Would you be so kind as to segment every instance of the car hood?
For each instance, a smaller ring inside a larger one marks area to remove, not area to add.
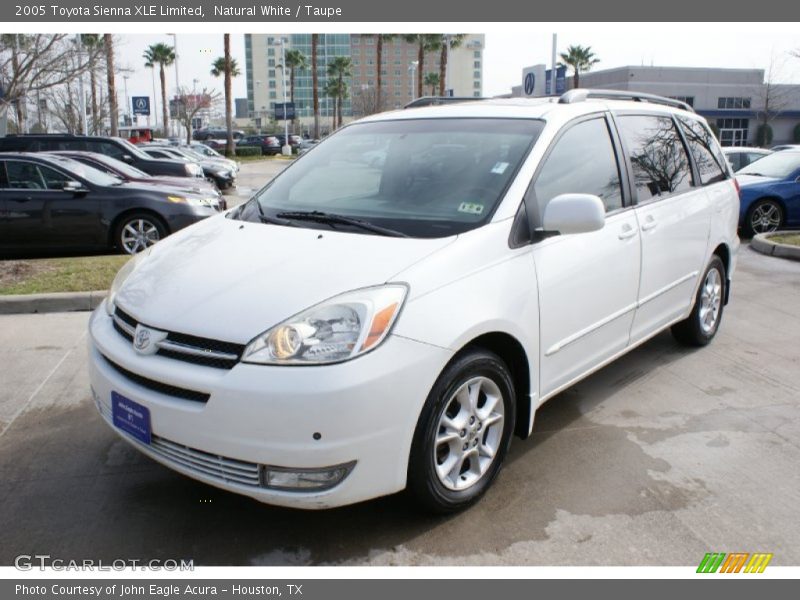
[[[260,333],[301,311],[333,296],[359,288],[383,284],[399,272],[451,243],[456,237],[433,239],[397,238],[238,221],[221,215],[204,220],[159,242],[128,278],[117,294],[115,303],[138,320],[152,327],[237,343],[246,343]]]
[[[781,180],[775,178],[750,175],[735,175],[737,181],[742,188],[747,186],[760,185],[776,182]]]
[[[166,186],[175,189],[184,190],[205,195],[219,196],[218,190],[204,179],[193,177],[181,177],[155,176],[151,179],[147,179],[131,180],[133,184],[137,185],[141,184],[151,186]]]

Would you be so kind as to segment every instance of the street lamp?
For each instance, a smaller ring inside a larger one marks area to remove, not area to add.
[[[409,65],[409,70],[411,73],[411,85],[412,83],[411,99],[414,100],[416,92],[416,78],[415,76],[419,61],[412,61]]]
[[[171,33],[167,35],[173,36],[173,45],[175,56],[175,62],[174,60],[175,68],[176,97],[177,98],[180,94],[179,74],[178,61],[177,38],[177,34]],[[180,135],[179,127],[176,123],[175,127],[175,131],[176,135]]]
[[[286,83],[285,47],[287,39],[282,36],[280,40],[281,52],[282,89],[283,103],[283,116],[285,133],[284,144],[281,150],[283,155],[291,155],[291,146],[289,142],[288,131],[287,108]]]
[[[128,93],[128,89],[127,84],[129,77],[128,75],[123,75],[126,104],[125,114],[126,114],[128,118],[127,120],[130,125],[133,125],[133,121],[132,116],[130,112],[131,108],[131,105]]]

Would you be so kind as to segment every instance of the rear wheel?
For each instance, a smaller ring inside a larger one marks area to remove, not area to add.
[[[721,259],[715,255],[709,264],[697,293],[695,303],[691,313],[688,318],[674,325],[671,331],[676,340],[685,345],[692,346],[703,346],[709,343],[716,335],[722,316],[724,303],[726,282],[725,267]]]
[[[144,250],[151,246],[167,235],[167,228],[160,219],[147,213],[134,213],[123,218],[117,227],[115,235],[116,246],[124,253],[132,255]]]
[[[433,387],[417,424],[408,466],[408,492],[424,509],[437,513],[447,513],[462,509],[477,501],[489,487],[499,471],[509,446],[515,419],[515,400],[514,389],[508,368],[498,356],[485,350],[476,348],[465,352],[446,368]]]
[[[764,199],[756,202],[748,211],[744,226],[744,233],[749,237],[756,234],[773,232],[779,229],[783,223],[784,217],[784,212],[782,207],[776,200],[770,199]]]

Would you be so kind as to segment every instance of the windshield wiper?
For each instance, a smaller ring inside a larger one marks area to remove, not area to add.
[[[286,226],[295,226],[291,221],[283,219],[271,217],[266,214],[263,209],[260,203],[256,200],[254,200],[255,204],[256,204],[259,216],[259,219],[262,223]],[[246,205],[242,205],[243,207]]]
[[[280,218],[296,220],[304,220],[334,225],[338,224],[351,226],[385,236],[394,237],[409,237],[408,235],[399,231],[375,225],[369,222],[337,214],[318,211],[288,211],[277,213],[276,217]]]

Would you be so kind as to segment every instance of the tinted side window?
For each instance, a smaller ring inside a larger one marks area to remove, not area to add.
[[[45,186],[49,190],[61,190],[64,188],[64,184],[68,181],[74,181],[73,179],[65,175],[60,172],[45,166],[39,165],[38,168]]]
[[[698,121],[679,117],[689,148],[697,167],[702,186],[726,180],[726,171],[722,156],[718,155],[717,144],[712,133]]]
[[[607,212],[622,208],[622,197],[619,170],[613,146],[606,122],[604,118],[597,118],[581,122],[569,128],[556,142],[538,175],[533,188],[539,208],[540,219],[548,202],[557,195],[565,193],[585,193],[599,196],[603,200]]]
[[[125,153],[121,148],[114,144],[108,142],[96,141],[89,141],[87,144],[88,150],[94,152],[110,156],[114,158],[121,159]]]
[[[13,160],[6,163],[7,174],[10,188],[17,189],[22,189],[41,190],[46,189],[46,185],[36,165],[28,162]]]
[[[669,117],[629,115],[617,117],[617,123],[630,157],[639,203],[652,198],[680,193],[689,190],[691,186],[691,176],[688,157],[677,130]]]
[[[726,158],[731,166],[732,170],[735,171],[739,170],[742,166],[743,160],[743,155],[736,153],[731,153],[726,155]]]

